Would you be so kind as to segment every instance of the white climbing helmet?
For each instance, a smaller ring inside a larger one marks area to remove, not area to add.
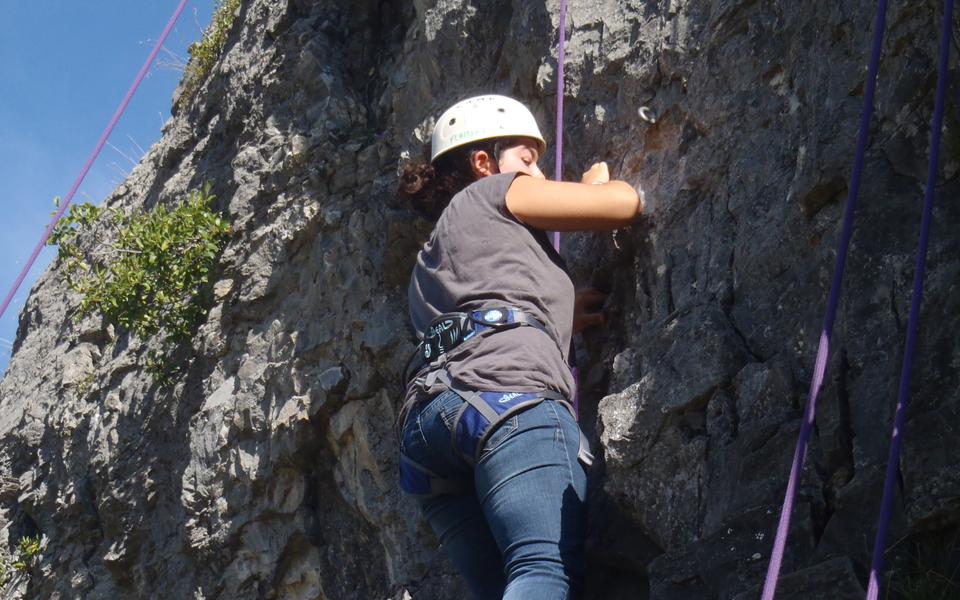
[[[539,152],[543,154],[546,144],[533,115],[523,104],[511,98],[500,95],[482,95],[463,100],[453,105],[444,112],[436,123],[432,137],[431,164],[440,156],[451,150],[476,141],[504,137],[516,137],[520,136],[532,138],[539,142]]]

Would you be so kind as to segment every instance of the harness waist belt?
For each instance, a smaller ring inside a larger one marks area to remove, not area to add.
[[[495,307],[469,312],[455,312],[442,314],[431,322],[425,330],[423,339],[417,347],[407,364],[405,371],[405,379],[407,383],[420,371],[429,364],[441,361],[446,354],[470,339],[493,332],[501,331],[522,326],[530,326],[549,334],[541,322],[526,311],[509,307]]]

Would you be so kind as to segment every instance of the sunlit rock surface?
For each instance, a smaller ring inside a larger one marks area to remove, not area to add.
[[[461,599],[467,593],[411,502],[397,491],[394,433],[402,366],[413,345],[405,316],[405,285],[415,252],[430,227],[392,199],[398,157],[422,155],[434,116],[457,99],[484,92],[508,93],[531,106],[552,146],[559,14],[557,0],[244,1],[222,57],[194,99],[182,98],[160,141],[106,203],[131,209],[173,203],[208,180],[235,230],[216,271],[213,309],[190,343],[174,355],[183,370],[174,386],[160,387],[141,366],[154,341],[133,339],[93,317],[72,321],[78,302],[52,269],[37,282],[21,316],[14,357],[0,387],[0,540],[10,545],[24,535],[43,534],[49,541],[40,564],[5,589],[10,598]],[[582,421],[601,460],[591,473],[590,599],[754,598],[764,572],[816,350],[853,153],[872,27],[872,3],[717,1],[571,0],[568,21],[565,177],[574,180],[592,161],[608,160],[614,176],[644,187],[650,211],[631,228],[612,233],[565,235],[563,249],[578,283],[607,289],[609,326],[579,339]],[[859,598],[869,563],[905,331],[933,102],[938,7],[895,2],[890,8],[877,105],[841,308],[784,566],[780,598]],[[956,534],[960,511],[960,454],[956,450],[960,380],[960,248],[958,76],[953,69],[919,344],[891,542],[904,552]]]

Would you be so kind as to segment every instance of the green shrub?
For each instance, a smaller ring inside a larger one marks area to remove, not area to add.
[[[20,539],[12,554],[8,554],[0,549],[0,586],[6,585],[17,573],[26,573],[39,557],[42,545],[42,541],[40,536],[32,537],[28,535]]]
[[[32,537],[28,536],[20,539],[18,544],[16,560],[13,565],[14,569],[21,572],[25,572],[39,554],[41,545],[41,541],[39,537]]]
[[[221,54],[226,41],[227,35],[233,23],[236,12],[241,4],[241,0],[218,0],[210,23],[203,33],[200,40],[190,45],[188,51],[190,57],[184,73],[184,97],[190,98],[209,73]]]
[[[88,204],[74,205],[58,223],[48,243],[59,245],[58,255],[61,262],[61,272],[69,288],[81,296],[77,319],[97,311],[109,322],[143,338],[163,333],[165,342],[177,343],[188,340],[207,314],[208,304],[205,297],[211,269],[230,232],[230,225],[210,208],[214,198],[207,184],[202,190],[191,192],[183,202],[171,209],[159,205],[150,211],[127,214],[118,209],[101,208]]]

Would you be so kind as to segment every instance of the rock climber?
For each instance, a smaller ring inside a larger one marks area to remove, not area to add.
[[[459,101],[440,116],[432,135],[430,162],[407,162],[401,174],[397,193],[436,225],[417,256],[408,290],[409,312],[421,342],[408,366],[406,396],[399,420],[401,487],[418,498],[424,515],[475,599],[552,600],[578,597],[582,590],[586,525],[586,464],[592,460],[570,403],[576,385],[568,364],[572,335],[582,328],[602,323],[603,315],[586,309],[604,299],[596,290],[577,295],[563,260],[549,242],[547,231],[610,230],[631,224],[642,209],[642,202],[630,183],[610,180],[606,163],[594,164],[577,183],[547,181],[537,165],[547,146],[533,115],[524,105],[506,96],[486,95]]]

